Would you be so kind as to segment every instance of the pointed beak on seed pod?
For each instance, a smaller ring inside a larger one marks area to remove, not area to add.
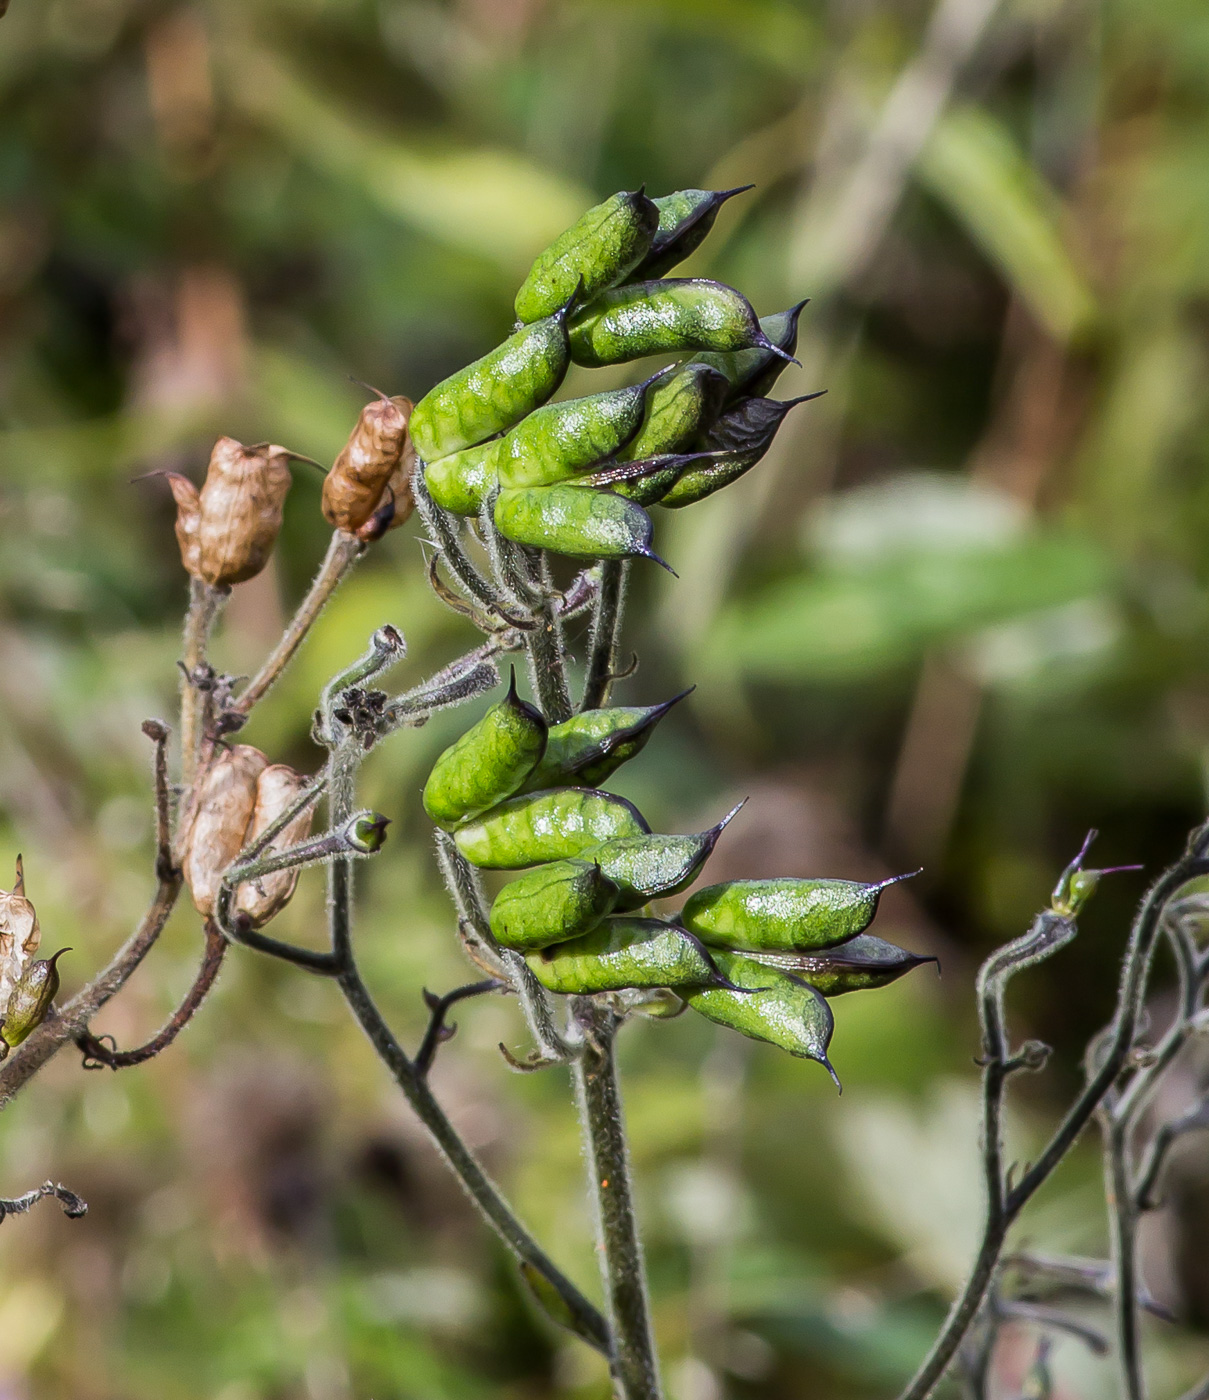
[[[332,526],[370,542],[406,521],[415,506],[410,479],[416,456],[407,428],[414,405],[402,396],[388,397],[381,395],[362,410],[358,422],[324,482],[322,501],[323,514]]]
[[[186,478],[175,473],[167,474],[177,507],[176,533],[184,566],[190,574],[218,588],[251,579],[265,567],[282,525],[284,501],[291,483],[289,464],[291,454],[281,446],[262,444],[249,447],[223,436],[213,447],[205,482],[200,491]]]
[[[20,1045],[46,1017],[60,986],[60,977],[56,965],[59,958],[71,949],[59,949],[49,960],[34,960],[25,970],[8,998],[0,1024],[0,1038],[5,1050]]]

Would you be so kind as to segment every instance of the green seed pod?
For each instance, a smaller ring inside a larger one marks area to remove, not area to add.
[[[688,899],[679,921],[709,944],[733,950],[775,952],[799,952],[835,946],[862,932],[874,918],[883,889],[911,876],[903,874],[875,884],[842,880],[785,878],[765,880],[737,880],[705,887]]]
[[[438,757],[424,787],[422,800],[425,810],[433,821],[446,827],[483,813],[515,793],[541,758],[547,743],[547,724],[540,712],[517,695],[514,668],[506,698],[495,706]]]
[[[420,457],[429,463],[454,452],[481,443],[516,424],[535,408],[546,402],[562,383],[569,361],[566,307],[520,329],[495,349],[435,386],[417,405],[408,424],[412,441]]]
[[[790,410],[798,404],[820,396],[816,393],[787,401],[758,398],[741,399],[716,422],[705,437],[705,446],[712,450],[702,460],[685,468],[661,498],[660,503],[673,509],[693,504],[735,481],[760,461],[770,448],[778,430]]]
[[[563,306],[582,284],[581,298],[588,299],[626,277],[646,256],[660,222],[660,211],[641,189],[633,192],[620,192],[590,209],[536,258],[515,299],[515,313],[522,323],[531,323]]]
[[[711,854],[722,832],[740,809],[740,803],[716,825],[707,831],[690,835],[670,835],[660,834],[621,838],[601,844],[585,853],[619,889],[617,908],[623,910],[638,908],[655,898],[668,897],[681,892],[693,882]]]
[[[766,396],[796,350],[799,318],[802,310],[808,303],[808,298],[784,311],[760,319],[760,326],[776,351],[760,347],[728,353],[704,353],[695,357],[693,363],[705,363],[727,376],[730,387],[728,398],[731,403],[742,396]]]
[[[755,187],[751,184],[724,191],[711,191],[695,189],[682,190],[653,201],[659,212],[659,223],[649,252],[631,275],[632,280],[648,280],[664,277],[667,272],[690,255],[703,241],[713,227],[718,211],[727,200]]]
[[[521,869],[547,862],[578,857],[603,842],[617,838],[650,834],[649,826],[635,807],[622,797],[592,789],[562,788],[513,798],[457,829],[453,836],[460,851],[476,867],[492,869]]]
[[[749,1037],[775,1045],[796,1056],[817,1061],[825,1067],[839,1088],[839,1081],[826,1055],[835,1023],[829,1005],[818,990],[733,953],[717,952],[714,956],[722,973],[735,985],[746,990],[740,993],[722,988],[710,988],[684,994],[691,1008],[709,1019]]]
[[[709,365],[693,362],[678,368],[673,367],[664,373],[647,394],[642,425],[627,447],[618,454],[619,460],[636,460],[662,454],[683,452],[695,444],[703,431],[710,426],[721,410],[729,385],[727,378]]]
[[[691,693],[691,687],[663,704],[647,707],[617,707],[584,711],[550,728],[544,756],[527,778],[521,791],[534,791],[571,784],[597,788],[621,765],[644,749],[656,726],[674,705]]]
[[[939,962],[936,958],[913,953],[870,934],[859,934],[838,947],[811,954],[748,952],[746,957],[763,965],[777,968],[793,978],[814,987],[827,998],[853,991],[878,988],[890,984],[924,962]]]
[[[385,845],[387,828],[391,824],[389,819],[378,814],[358,816],[345,829],[346,837],[352,849],[364,855],[374,854]]]
[[[447,455],[424,466],[424,476],[431,498],[442,508],[464,516],[477,516],[485,501],[498,484],[497,467],[498,454],[503,440],[498,438]]]
[[[648,387],[658,375],[642,384],[545,405],[516,425],[501,442],[496,467],[502,488],[542,486],[565,481],[618,452],[633,438],[642,424]]]
[[[586,994],[635,988],[667,987],[678,989],[708,986],[721,980],[713,957],[694,936],[677,926],[659,920],[619,916],[606,919],[598,928],[579,938],[547,948],[526,958],[536,977],[547,990],[564,994]]]
[[[26,968],[10,994],[0,1025],[0,1036],[7,1047],[15,1047],[27,1038],[45,1018],[60,987],[60,980],[56,964],[59,957],[71,950],[64,948],[55,953],[49,960],[35,960]]]
[[[779,353],[765,335],[749,303],[737,290],[709,279],[668,279],[634,283],[605,292],[573,316],[570,333],[572,359],[590,367],[626,362],[647,355],[686,350],[732,351],[759,347]]]
[[[539,866],[504,887],[497,896],[490,911],[490,924],[493,935],[502,946],[526,952],[536,950],[586,934],[614,909],[618,895],[617,886],[603,874],[600,866],[592,861],[569,859]]]
[[[597,559],[648,558],[668,567],[650,546],[654,527],[644,508],[613,493],[577,485],[561,484],[549,486],[500,491],[495,503],[494,522],[500,533],[516,543],[549,550],[575,558]]]

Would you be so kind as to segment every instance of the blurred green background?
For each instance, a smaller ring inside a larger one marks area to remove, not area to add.
[[[721,875],[926,873],[887,898],[878,928],[944,960],[886,991],[837,1002],[836,1092],[822,1071],[687,1018],[628,1029],[623,1063],[659,1334],[673,1400],[889,1397],[923,1352],[967,1261],[979,1211],[971,977],[981,954],[1021,929],[1092,825],[1100,862],[1165,863],[1203,809],[1209,737],[1209,411],[1209,11],[1195,0],[832,0],[13,0],[0,31],[0,850],[24,852],[28,886],[71,991],[106,960],[152,888],[146,717],[172,715],[184,587],[163,483],[130,479],[164,467],[198,474],[219,431],[331,460],[365,398],[350,376],[414,397],[508,332],[512,294],[533,255],[589,203],[621,187],[758,186],[729,205],[689,270],[735,282],[764,314],[812,296],[780,397],[820,388],[751,477],[693,510],[659,516],[657,545],[681,576],[639,571],[626,638],[643,662],[617,695],[628,704],[699,686],[619,786],[663,829],[695,830],[750,793],[711,868]],[[182,1040],[145,1069],[86,1075],[65,1051],[0,1120],[0,1190],[14,1194],[52,1175],[88,1198],[80,1223],[46,1207],[0,1228],[0,1395],[5,1400],[459,1400],[605,1396],[598,1359],[536,1319],[511,1270],[429,1148],[327,985],[245,952]],[[462,1006],[435,1080],[456,1121],[563,1264],[594,1289],[595,1264],[565,1075],[512,1076],[494,1047],[525,1040],[505,1002]],[[358,940],[372,986],[411,1043],[424,1026],[420,991],[465,981],[417,797],[427,763],[466,721],[465,711],[398,737],[371,756],[365,798],[395,819],[387,852],[364,871]],[[319,687],[386,620],[406,631],[410,684],[475,640],[427,591],[414,524],[374,548],[246,734],[276,759],[313,767],[309,717]],[[1073,947],[1022,986],[1016,1026],[1059,1048],[1049,1074],[1022,1087],[1011,1147],[1022,1159],[1078,1081],[1079,1048],[1106,1016],[1138,875],[1105,882]],[[1209,1178],[1203,1141],[1192,1140],[1144,1237],[1144,1269],[1181,1324],[1147,1324],[1155,1385],[1168,1395],[1209,1363]],[[299,465],[274,568],[235,591],[216,658],[234,673],[253,670],[324,549],[318,471]],[[99,1026],[130,1045],[156,1028],[191,978],[201,937],[185,909]],[[1095,1145],[1088,1141],[1039,1197],[1020,1236],[1047,1249],[1104,1250]],[[1106,1364],[1061,1341],[1058,1395],[1085,1400],[1111,1393]],[[311,872],[276,930],[306,940],[322,915],[321,880]],[[1014,1395],[1037,1338],[1007,1331],[997,1394]],[[564,393],[608,384],[575,370]]]

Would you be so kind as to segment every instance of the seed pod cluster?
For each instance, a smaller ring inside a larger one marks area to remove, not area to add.
[[[269,764],[264,754],[250,745],[233,745],[218,756],[199,781],[182,846],[181,867],[197,911],[207,918],[215,913],[224,874],[245,846],[256,840],[292,807],[310,780],[283,764]],[[290,901],[297,883],[298,871],[286,869],[239,884],[231,911],[254,928],[262,927]],[[304,840],[310,831],[314,811],[309,807],[291,819],[271,840],[263,854],[279,852]]]
[[[701,244],[725,201],[742,192],[690,189],[651,199],[644,190],[620,192],[591,209],[537,257],[514,300],[519,327],[502,345],[433,388],[415,408],[410,427],[430,496],[443,510],[474,517],[490,504],[496,530],[517,543],[582,559],[654,558],[650,505],[684,507],[735,481],[765,455],[790,406],[765,397],[795,349],[801,304],[761,320],[740,292],[715,280],[666,276]],[[651,354],[692,354],[639,384],[551,403],[571,361],[587,367],[619,365]]]
[[[59,988],[58,959],[66,949],[56,952],[49,960],[35,957],[40,944],[41,933],[35,907],[25,894],[22,857],[16,858],[16,876],[12,891],[0,891],[0,1059],[4,1058],[12,1047],[19,1045],[45,1019]]]
[[[826,1065],[833,1022],[827,998],[892,982],[925,959],[867,933],[887,884],[831,879],[735,880],[699,889],[672,919],[652,918],[646,905],[684,891],[695,881],[737,808],[708,831],[690,835],[656,834],[631,802],[598,786],[644,747],[659,722],[680,697],[653,707],[622,707],[585,711],[553,727],[516,695],[514,675],[507,696],[438,758],[423,792],[426,810],[449,831],[464,858],[479,869],[523,872],[496,895],[488,920],[499,945],[524,954],[538,982],[555,994],[646,996],[656,990],[722,1025]]]

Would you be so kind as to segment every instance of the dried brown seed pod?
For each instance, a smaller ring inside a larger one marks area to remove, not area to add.
[[[12,892],[0,891],[0,1009],[6,1004],[14,988],[22,976],[40,942],[40,930],[35,908],[25,895],[22,858],[19,854],[16,861],[16,878]]]
[[[176,531],[183,564],[189,573],[217,587],[225,587],[255,577],[267,563],[281,526],[285,498],[290,486],[289,452],[280,446],[263,444],[249,447],[222,436],[213,447],[206,478],[200,492],[188,479],[175,473],[166,473],[178,508]]]
[[[365,406],[346,444],[325,480],[322,498],[323,514],[331,525],[366,540],[375,539],[406,520],[414,507],[410,481],[415,455],[407,429],[413,406],[407,398],[382,396]]]
[[[250,825],[245,834],[245,844],[255,841],[263,831],[292,805],[311,780],[284,764],[274,764],[263,769],[257,781],[255,807]],[[298,870],[283,870],[240,884],[234,903],[234,913],[246,916],[253,927],[261,927],[283,909],[293,894],[299,874]],[[264,854],[277,852],[304,840],[310,833],[314,811],[313,804],[288,823],[269,845]]]
[[[234,745],[217,759],[202,778],[194,803],[194,814],[182,846],[181,868],[198,912],[207,917],[213,915],[223,873],[233,861],[245,843],[245,837],[256,806],[258,778],[268,765],[265,755],[249,745]]]

